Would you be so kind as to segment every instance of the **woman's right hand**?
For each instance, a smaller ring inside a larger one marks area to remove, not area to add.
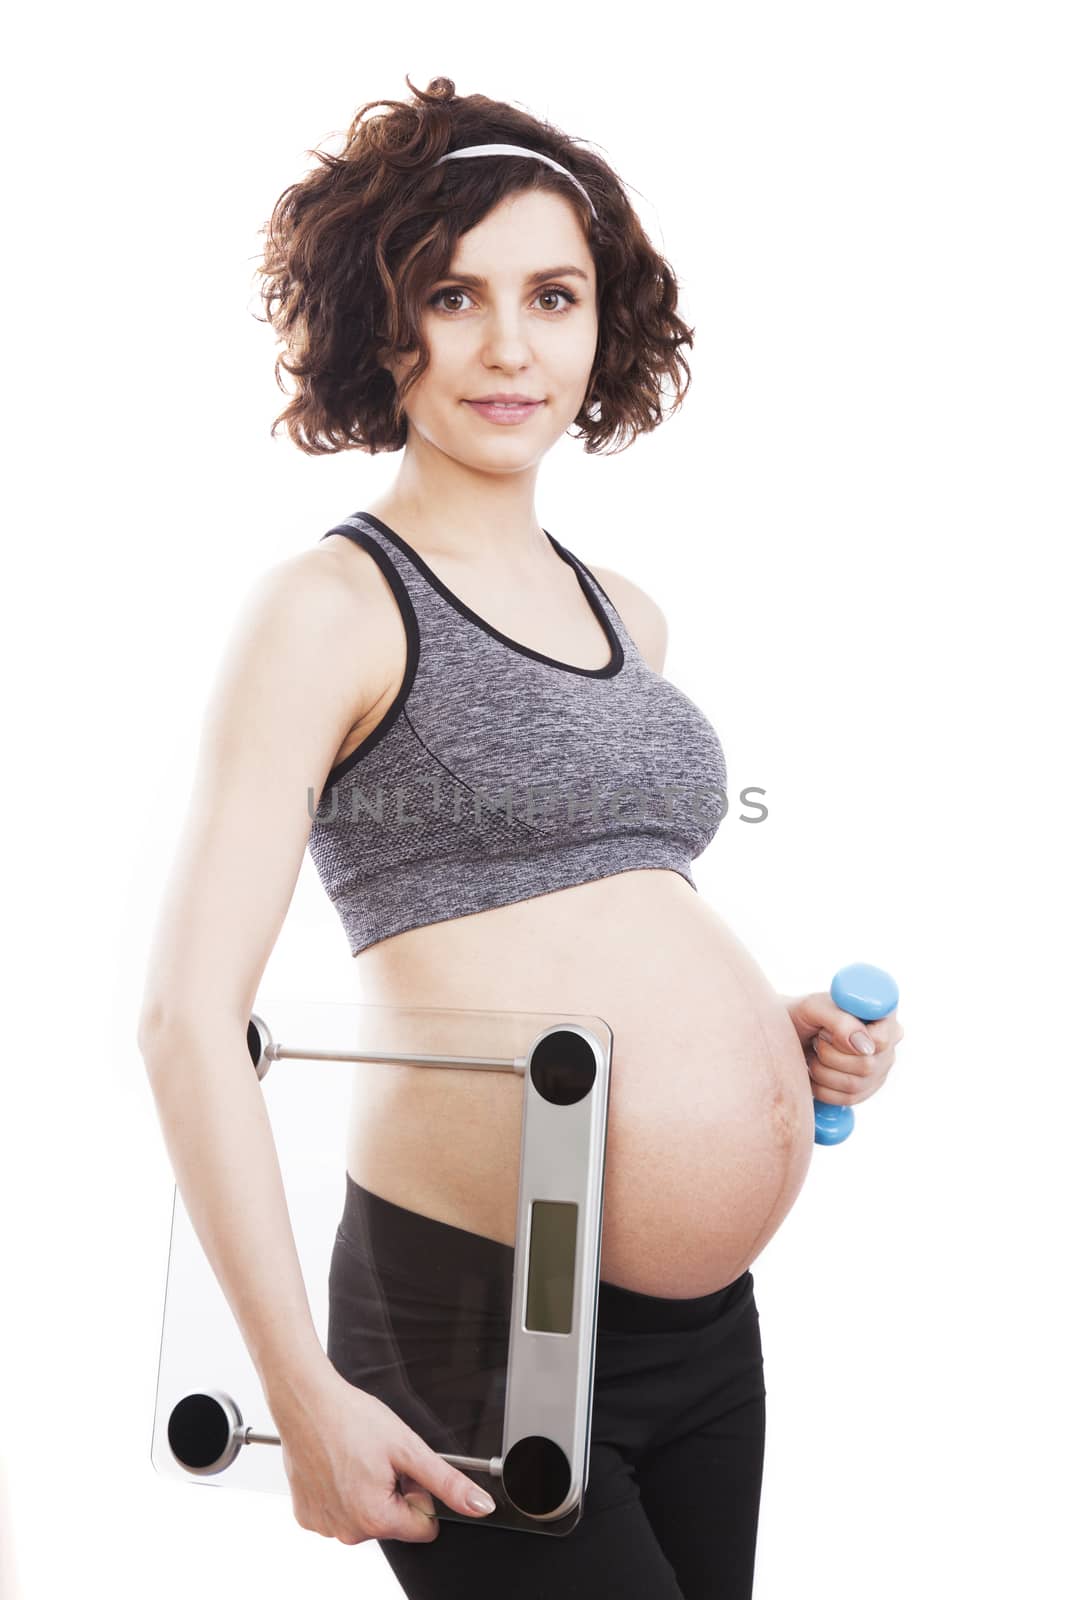
[[[439,1525],[429,1492],[461,1514],[480,1516],[488,1513],[468,1500],[468,1495],[486,1492],[430,1448],[397,1414],[373,1395],[352,1385],[330,1365],[311,1386],[270,1405],[281,1441],[284,1467],[291,1487],[294,1515],[300,1526],[352,1546],[368,1540],[396,1539],[411,1542],[432,1542],[438,1537]]]

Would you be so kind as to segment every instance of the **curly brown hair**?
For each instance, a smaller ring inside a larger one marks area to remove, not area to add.
[[[268,238],[257,274],[266,317],[287,349],[275,362],[275,380],[285,393],[282,369],[296,380],[295,394],[271,426],[271,438],[281,424],[307,454],[401,449],[408,439],[403,397],[430,364],[419,312],[431,284],[448,274],[457,241],[509,193],[550,190],[573,204],[597,268],[598,341],[587,392],[575,421],[587,452],[599,452],[617,438],[620,450],[663,421],[663,381],[674,395],[669,412],[682,403],[691,373],[680,347],[693,344],[693,330],[676,314],[677,283],[671,268],[649,241],[619,179],[604,160],[546,121],[482,94],[456,96],[453,80],[437,76],[423,92],[405,76],[413,101],[376,100],[359,107],[339,154],[309,150],[321,165],[283,192],[263,230]],[[594,202],[596,221],[572,181],[541,162],[504,154],[490,161],[433,163],[450,149],[485,142],[510,142],[538,150],[574,172]],[[418,357],[398,385],[380,362],[414,351]],[[389,107],[388,113],[363,120],[375,106]]]

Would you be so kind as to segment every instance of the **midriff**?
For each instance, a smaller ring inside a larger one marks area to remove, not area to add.
[[[401,933],[363,951],[356,959],[363,999],[370,1004],[590,1014],[604,1018],[613,1034],[600,1278],[643,1294],[671,1297],[698,1297],[729,1284],[750,1266],[781,1225],[803,1185],[813,1151],[813,1097],[802,1050],[784,1006],[753,958],[703,898],[675,871],[648,869],[622,873],[495,909]],[[399,1206],[514,1246],[523,1084],[516,1074],[366,1064],[359,1073],[347,1148],[348,1171],[357,1183]]]

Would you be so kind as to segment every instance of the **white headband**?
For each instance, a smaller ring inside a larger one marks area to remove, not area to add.
[[[489,143],[452,150],[441,157],[433,165],[435,166],[446,160],[459,157],[470,157],[483,154],[514,154],[540,160],[571,180],[580,191],[588,204],[594,220],[597,220],[597,213],[586,190],[572,172],[551,158],[539,152],[515,145],[504,143]]]

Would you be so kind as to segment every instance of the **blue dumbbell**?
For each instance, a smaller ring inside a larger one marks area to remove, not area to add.
[[[898,986],[890,975],[877,967],[864,963],[855,963],[839,970],[832,982],[830,990],[831,998],[840,1009],[865,1022],[880,1020],[895,1008],[899,998]],[[814,1103],[815,1115],[815,1144],[834,1145],[842,1142],[854,1131],[854,1112],[850,1106],[827,1104],[816,1099]]]

